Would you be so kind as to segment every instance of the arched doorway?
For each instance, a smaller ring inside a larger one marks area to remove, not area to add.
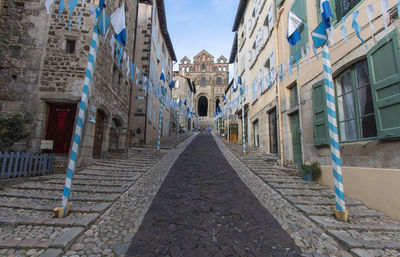
[[[222,111],[221,110],[220,111],[218,107],[220,104],[220,99],[216,99],[215,105],[216,103],[215,108],[216,112]]]
[[[201,96],[198,100],[198,115],[202,117],[204,117],[208,115],[208,101],[207,97],[203,96]]]
[[[97,110],[96,122],[94,139],[93,150],[93,157],[97,158],[101,158],[102,146],[104,130],[105,130],[105,126],[106,114],[101,110]]]
[[[117,118],[113,118],[112,121],[110,133],[110,148],[113,149],[118,149],[120,144],[120,134],[121,132],[119,128],[123,126],[122,125],[121,121]]]

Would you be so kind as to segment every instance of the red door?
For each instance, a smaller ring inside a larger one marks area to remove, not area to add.
[[[74,126],[77,106],[76,104],[48,104],[48,113],[46,127],[46,140],[54,140],[53,148],[53,152],[57,154],[69,154],[70,145]]]

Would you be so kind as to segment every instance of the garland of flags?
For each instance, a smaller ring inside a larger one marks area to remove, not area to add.
[[[334,44],[333,37],[335,32],[334,27],[329,25],[338,21],[333,21],[333,14],[329,4],[329,0],[321,0],[321,13],[322,21],[315,30],[310,30],[312,35],[313,43],[308,43],[304,46],[293,56],[289,56],[288,60],[271,68],[269,72],[265,73],[260,73],[260,79],[256,78],[252,84],[252,94],[257,96],[259,92],[263,92],[270,89],[274,83],[278,80],[282,82],[286,76],[292,76],[294,67],[298,76],[301,64],[309,63],[311,58],[319,59],[319,54],[316,50],[323,46],[328,40],[331,48]],[[351,25],[353,32],[364,46],[368,49],[364,39],[360,36],[362,27],[357,20],[361,10],[365,9],[368,19],[368,24],[370,28],[371,36],[374,39],[374,27],[372,22],[375,18],[375,13],[374,5],[380,3],[381,14],[384,22],[385,29],[385,33],[388,34],[388,0],[377,0],[364,7],[360,8],[345,16],[339,21],[341,26],[337,26],[340,30],[342,40],[347,43],[349,37],[347,28],[345,25],[347,18],[352,14],[352,21]],[[288,16],[288,25],[286,37],[290,45],[295,45],[301,38],[299,28],[302,23],[307,27],[309,26],[298,17],[293,12],[289,11]],[[236,108],[239,104],[238,96],[231,101],[224,104],[226,110],[219,112],[215,112],[212,116],[216,119],[225,115],[228,108]],[[237,81],[232,86],[233,94],[238,90]],[[400,0],[397,0],[398,15],[400,18]],[[312,49],[314,55],[312,57],[309,50]],[[292,60],[296,60],[294,64]],[[327,21],[331,24],[326,24]]]

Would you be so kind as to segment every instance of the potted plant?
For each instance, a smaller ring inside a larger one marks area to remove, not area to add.
[[[322,172],[321,169],[320,164],[317,162],[312,162],[311,164],[308,162],[301,164],[300,167],[303,178],[306,181],[315,181],[320,177]]]

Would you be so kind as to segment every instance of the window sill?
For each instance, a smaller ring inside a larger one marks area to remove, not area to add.
[[[294,113],[299,111],[299,106],[294,106],[296,107],[293,107],[288,110],[287,111],[287,115],[291,115],[294,114]]]

